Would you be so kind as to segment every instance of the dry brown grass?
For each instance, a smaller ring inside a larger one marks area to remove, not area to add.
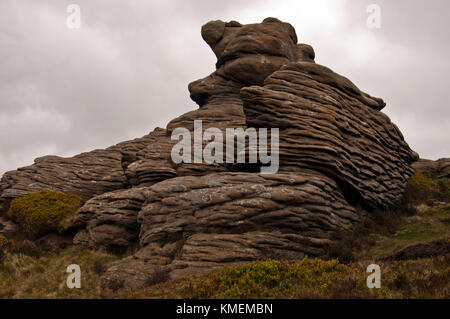
[[[53,254],[37,258],[18,253],[9,254],[5,260],[0,265],[0,298],[98,298],[113,297],[110,293],[101,289],[99,269],[105,264],[118,258],[119,257],[100,251],[95,251],[77,247],[71,247],[61,251],[59,254]],[[81,269],[81,281],[82,287],[79,289],[69,289],[66,285],[67,274],[66,269],[69,264],[78,264]]]

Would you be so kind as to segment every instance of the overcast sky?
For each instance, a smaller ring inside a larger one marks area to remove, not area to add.
[[[151,1],[109,0],[0,0],[0,173],[33,163],[34,158],[49,154],[69,156],[144,135],[158,126],[163,127],[173,118],[197,107],[190,99],[187,87],[189,82],[206,76],[214,71],[215,56],[200,36],[201,25],[210,20],[236,20],[242,23],[261,22],[265,17],[272,16],[292,24],[296,29],[300,42],[312,45],[316,53],[316,61],[351,79],[359,88],[386,101],[385,111],[400,128],[410,146],[424,158],[450,157],[450,110],[449,106],[450,50],[448,35],[450,28],[450,0],[419,1],[301,0],[250,1],[180,0]],[[73,2],[81,7],[81,29],[68,29],[66,7]],[[381,29],[367,28],[367,5],[377,3],[381,9]]]

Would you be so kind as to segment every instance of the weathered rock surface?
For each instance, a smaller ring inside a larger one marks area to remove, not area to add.
[[[14,237],[19,231],[19,229],[17,225],[10,220],[7,219],[1,216],[0,217],[0,235],[2,235],[8,237]]]
[[[189,84],[190,96],[200,107],[169,122],[166,129],[157,129],[144,137],[66,159],[54,156],[37,159],[34,165],[6,173],[0,182],[0,211],[6,211],[10,199],[44,188],[79,194],[87,201],[77,214],[74,225],[79,229],[73,241],[91,248],[126,249],[137,245],[141,248],[133,255],[112,263],[101,279],[105,286],[137,287],[143,285],[152,273],[162,268],[174,278],[231,264],[266,258],[297,259],[306,255],[322,256],[336,231],[353,228],[371,209],[395,205],[399,202],[406,183],[413,172],[411,165],[418,157],[410,150],[398,128],[381,111],[385,105],[383,101],[360,91],[351,81],[314,62],[315,53],[311,46],[297,43],[297,35],[292,25],[268,17],[262,23],[243,25],[237,22],[212,21],[202,26],[202,37],[211,47],[217,58],[216,69],[211,75]],[[277,174],[253,173],[259,164],[253,166],[218,163],[174,163],[171,158],[172,145],[171,134],[178,128],[184,128],[193,133],[195,120],[202,120],[202,129],[217,128],[223,132],[228,128],[280,128],[280,167]]]
[[[436,161],[425,159],[420,159],[412,165],[413,168],[421,172],[425,175],[429,177],[450,178],[450,158],[443,158]]]
[[[306,172],[302,175],[288,174],[221,173],[198,177],[194,176],[174,178],[154,185],[148,189],[148,200],[137,216],[141,227],[139,238],[143,249],[133,256],[115,263],[105,276],[114,278],[114,273],[127,272],[126,281],[132,284],[135,280],[129,267],[130,263],[137,264],[138,277],[142,277],[147,268],[147,277],[154,267],[167,266],[172,278],[177,278],[187,274],[219,267],[225,263],[234,263],[266,258],[299,259],[306,255],[319,256],[324,254],[324,249],[335,231],[341,229],[349,229],[360,220],[362,212],[356,210],[346,202],[335,182],[323,175]],[[176,253],[163,259],[158,255],[149,255],[149,246],[172,251],[176,245]]]
[[[318,175],[297,175],[238,173],[223,173],[197,177],[182,177],[168,180],[150,187],[146,204],[139,213],[138,220],[141,225],[140,240],[141,246],[158,241],[171,241],[175,238],[203,232],[216,233],[239,233],[253,231],[273,231],[283,233],[302,233],[305,237],[309,235],[316,238],[327,238],[328,231],[351,227],[352,223],[359,219],[353,207],[349,206],[343,198],[337,186],[331,179]]]
[[[74,221],[74,226],[82,230],[74,237],[74,244],[81,244],[91,248],[97,248],[102,247],[112,249],[125,248],[137,242],[140,226],[137,220],[137,216],[148,195],[148,190],[144,187],[137,187],[129,189],[115,191],[99,195],[89,200],[80,208]]]
[[[294,61],[314,61],[314,51],[311,46],[304,44],[297,44],[297,37],[294,29],[291,25],[272,18],[268,18],[259,24],[242,25],[234,21],[226,23],[221,21],[212,21],[202,26],[202,37],[211,47],[217,58],[216,71],[207,77],[190,83],[189,88],[191,98],[199,105],[200,109],[189,112],[173,120],[168,124],[167,129],[170,133],[179,126],[193,131],[194,120],[202,120],[203,130],[213,127],[225,132],[225,128],[248,128],[243,110],[243,104],[240,94],[240,89],[248,85],[256,84],[262,85],[265,78],[285,64]],[[216,165],[188,164],[182,163],[178,168],[179,176],[194,175],[202,175],[209,173],[230,171],[230,167],[223,165]]]
[[[418,158],[416,153],[410,150],[398,128],[393,124],[387,116],[379,111],[385,104],[381,99],[373,98],[357,89],[349,80],[318,64],[307,62],[294,62],[286,65],[266,78],[263,86],[254,86],[243,88],[241,92],[248,125],[252,127],[272,127],[280,129],[280,165],[295,166],[311,169],[327,175],[336,181],[345,195],[352,203],[368,208],[395,206],[400,199],[407,182],[413,171],[410,165]]]
[[[159,157],[160,162],[154,161],[159,165],[154,168],[159,171],[168,163],[170,148],[169,143],[165,140],[170,140],[170,137],[166,136],[166,130],[159,128],[144,137],[120,143],[104,150],[97,150],[80,154],[70,158],[64,158],[56,156],[47,156],[35,159],[35,164],[5,173],[0,182],[0,213],[8,210],[10,200],[35,191],[46,189],[63,192],[69,192],[79,195],[85,200],[106,192],[125,188],[139,182],[139,176],[131,169],[127,171],[129,165],[141,159]],[[161,176],[168,176],[167,172],[162,169]],[[158,146],[162,148],[166,147],[165,152],[158,150]],[[169,174],[173,174],[172,170],[168,167]],[[155,181],[162,180],[155,177]],[[161,153],[166,153],[162,157]]]
[[[194,120],[203,120],[203,129],[215,127],[220,129],[246,127],[246,122],[239,93],[241,88],[249,84],[262,84],[264,78],[287,62],[300,60],[311,61],[314,57],[314,51],[309,45],[297,44],[297,37],[292,26],[273,18],[267,18],[260,24],[242,25],[236,22],[227,23],[219,21],[207,23],[202,29],[202,36],[218,57],[217,70],[206,78],[192,82],[189,87],[192,99],[199,104],[200,109],[189,112],[171,121],[167,126],[167,131],[159,128],[144,137],[121,143],[106,149],[83,153],[71,158],[63,158],[55,156],[48,156],[36,159],[33,165],[5,173],[0,182],[0,212],[6,212],[11,200],[37,190],[47,189],[78,194],[86,200],[103,193],[132,186],[147,185],[175,176],[204,175],[209,173],[230,171],[224,165],[195,164],[183,163],[176,166],[170,159],[171,146],[177,141],[170,141],[170,134],[177,126],[193,130]]]

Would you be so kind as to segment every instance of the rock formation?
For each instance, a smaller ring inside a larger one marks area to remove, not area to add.
[[[280,131],[280,160],[282,165],[315,170],[334,179],[339,185],[346,198],[365,207],[372,208],[391,206],[401,198],[404,186],[413,172],[410,164],[415,161],[417,155],[410,150],[401,133],[385,114],[378,112],[385,106],[384,102],[359,91],[349,80],[320,65],[310,62],[299,62],[288,63],[266,78],[263,86],[244,87],[241,91],[248,126],[256,127],[278,127]]]
[[[79,211],[74,221],[74,226],[82,230],[74,237],[74,244],[82,244],[89,247],[94,248],[104,247],[114,249],[125,248],[137,242],[139,233],[140,226],[137,221],[137,216],[148,196],[148,190],[144,187],[134,187],[129,189],[113,191],[95,197],[87,201]]]
[[[133,185],[139,184],[140,174],[137,163],[156,158],[157,169],[161,172],[161,176],[174,176],[172,168],[168,167],[170,158],[168,143],[164,144],[169,138],[165,135],[166,131],[160,128],[141,138],[120,143],[104,150],[96,150],[80,154],[70,158],[63,158],[56,156],[47,156],[35,159],[35,164],[5,173],[0,182],[0,212],[5,212],[9,206],[9,202],[13,199],[38,190],[47,189],[64,192],[69,192],[79,195],[85,200],[109,191],[123,189]],[[166,150],[160,155],[158,145],[167,145]]]
[[[191,97],[200,107],[171,121],[165,129],[157,129],[144,137],[66,159],[54,156],[37,159],[33,165],[5,174],[0,183],[0,211],[5,211],[11,199],[39,189],[51,189],[79,194],[87,201],[75,217],[74,225],[79,231],[73,242],[93,248],[124,249],[138,247],[138,252],[110,265],[103,277],[103,283],[120,282],[125,286],[137,287],[143,284],[156,268],[163,267],[174,278],[231,264],[265,258],[298,259],[305,255],[322,256],[334,233],[343,229],[351,230],[365,215],[378,208],[393,207],[399,203],[406,184],[413,171],[411,164],[419,158],[407,145],[400,131],[381,111],[385,105],[383,101],[360,91],[351,81],[314,62],[314,50],[308,44],[298,44],[296,32],[291,25],[269,17],[261,23],[245,25],[235,22],[211,21],[202,27],[202,37],[209,44],[217,58],[216,71],[205,78],[188,84]],[[279,144],[280,168],[277,174],[262,174],[257,171],[262,162],[246,165],[233,165],[222,163],[174,163],[171,159],[171,150],[176,141],[171,141],[171,132],[180,127],[193,131],[195,120],[203,120],[203,130],[213,127],[223,131],[227,128],[279,128]]]

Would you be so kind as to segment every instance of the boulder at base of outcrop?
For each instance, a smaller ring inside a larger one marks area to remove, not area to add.
[[[110,192],[97,196],[87,201],[78,211],[74,221],[74,226],[80,230],[74,238],[74,243],[83,245],[92,248],[98,248],[102,247],[111,250],[122,250],[136,245],[138,237],[140,226],[137,220],[137,216],[144,202],[148,196],[148,190],[144,187],[137,187],[129,189]]]
[[[347,203],[335,182],[321,173],[305,172],[301,174],[283,174],[223,173],[200,176],[179,177],[161,182],[148,188],[146,202],[138,216],[138,221],[141,226],[139,238],[142,249],[134,255],[123,260],[115,262],[105,275],[104,280],[122,278],[126,285],[143,284],[142,278],[150,276],[155,267],[165,267],[170,273],[171,278],[177,278],[190,274],[220,267],[226,264],[232,264],[266,258],[299,259],[305,256],[322,256],[334,233],[339,230],[352,228],[361,218],[362,211],[358,211]]]

